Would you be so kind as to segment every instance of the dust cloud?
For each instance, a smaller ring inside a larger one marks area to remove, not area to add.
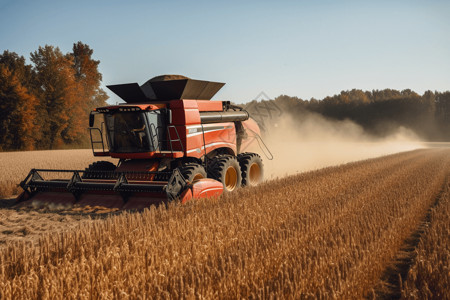
[[[299,119],[283,116],[283,118],[274,122],[270,129],[263,136],[264,141],[272,153],[274,158],[270,160],[262,154],[265,167],[265,178],[268,179],[346,163],[425,147],[411,130],[400,127],[392,134],[383,138],[376,138],[366,133],[360,125],[348,120],[342,121],[330,120],[316,114],[311,113],[303,115]],[[261,153],[261,149],[257,152]]]

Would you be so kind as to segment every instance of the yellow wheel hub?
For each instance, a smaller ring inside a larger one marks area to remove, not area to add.
[[[237,184],[237,180],[238,178],[236,169],[233,167],[231,166],[227,168],[225,175],[225,187],[228,191],[232,191],[236,188]]]
[[[250,185],[256,185],[260,183],[261,177],[261,170],[260,166],[256,163],[254,163],[250,166],[249,171],[249,181]]]

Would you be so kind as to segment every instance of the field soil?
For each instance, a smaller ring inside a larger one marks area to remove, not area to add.
[[[393,269],[406,244],[426,222],[431,209],[438,209],[440,201],[448,201],[448,188],[450,172],[450,149],[438,148],[411,151],[337,166],[272,180],[253,188],[243,188],[232,194],[170,207],[146,210],[141,213],[124,213],[92,221],[91,215],[15,209],[5,200],[0,211],[1,226],[0,240],[4,244],[0,249],[0,299],[31,298],[144,298],[147,294],[159,298],[323,298],[358,299],[380,295],[401,295],[402,282],[391,282],[386,273]],[[436,253],[437,264],[447,263],[439,260],[443,253]],[[439,294],[448,297],[449,293],[444,290]],[[40,232],[49,234],[37,239]],[[444,272],[440,277],[449,276]]]

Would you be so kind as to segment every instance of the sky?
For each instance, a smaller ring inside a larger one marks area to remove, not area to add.
[[[152,77],[163,74],[180,74],[196,79],[225,82],[226,84],[214,99],[244,103],[252,100],[263,91],[270,99],[283,94],[304,99],[319,99],[352,89],[372,90],[389,88],[400,90],[409,88],[421,94],[427,90],[450,91],[450,1],[416,1],[412,0],[370,1],[129,1],[108,0],[48,1],[0,0],[0,54],[5,50],[16,52],[29,60],[30,53],[47,44],[59,47],[63,53],[70,52],[74,43],[81,41],[89,45],[94,51],[93,59],[100,60],[99,69],[103,76],[103,85],[136,82],[142,84]],[[113,93],[107,90],[111,104],[121,101]]]

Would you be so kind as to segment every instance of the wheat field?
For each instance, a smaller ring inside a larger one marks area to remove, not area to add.
[[[34,246],[21,242],[10,242],[0,250],[0,299],[68,299],[91,298],[111,299],[232,298],[282,298],[359,299],[363,297],[376,298],[381,293],[401,293],[406,297],[413,297],[423,290],[422,286],[436,284],[446,298],[450,296],[443,283],[448,282],[448,248],[448,242],[438,247],[433,247],[448,231],[448,180],[450,171],[450,151],[446,149],[428,149],[408,152],[319,170],[269,181],[258,187],[241,189],[235,193],[214,199],[193,201],[185,205],[173,205],[169,208],[152,208],[140,213],[125,213],[107,218],[82,222],[74,229],[53,233],[42,237]],[[411,260],[412,266],[404,285],[390,287],[383,275],[399,254],[405,241],[422,226],[432,206],[430,229],[422,234],[417,261]],[[423,275],[422,265],[430,270],[429,275]],[[434,283],[436,276],[443,278],[441,282]]]

